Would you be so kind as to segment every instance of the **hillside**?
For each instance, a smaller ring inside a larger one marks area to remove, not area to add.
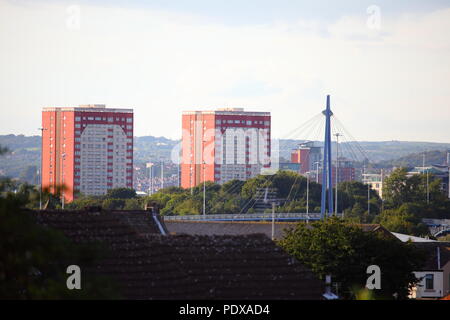
[[[444,153],[448,150],[450,150],[450,143],[418,142],[396,141],[389,141],[373,142],[363,141],[361,142],[344,142],[339,144],[340,154],[352,160],[363,160],[363,157],[367,157],[371,163],[386,162],[387,166],[389,161],[399,159],[404,157],[408,158],[410,154],[422,153],[425,151],[438,150]],[[280,140],[280,156],[286,159],[290,159],[290,151],[298,145],[303,141],[299,140]],[[314,142],[318,145],[322,146],[324,142]],[[364,155],[358,151],[360,149],[364,150]],[[333,145],[333,153],[336,149],[334,143]],[[434,161],[443,160],[438,157]]]
[[[422,165],[422,154],[424,150],[428,150],[427,163],[440,164],[444,163],[446,158],[446,151],[450,149],[450,143],[414,142],[392,141],[383,142],[358,142],[359,147],[354,142],[346,143],[340,143],[340,154],[354,160],[356,156],[362,159],[362,154],[357,151],[360,146],[372,163],[377,163],[377,167],[408,166]],[[36,172],[40,162],[40,136],[10,135],[0,135],[0,145],[8,147],[11,153],[0,157],[0,176],[7,176],[24,180],[36,184]],[[169,161],[172,150],[180,141],[172,140],[164,137],[144,136],[135,138],[134,155],[135,164],[139,165],[148,162]],[[280,156],[286,159],[290,159],[291,150],[300,144],[302,140],[279,140]]]
[[[6,176],[14,178],[19,178],[22,180],[32,183],[37,183],[36,178],[37,168],[39,167],[40,159],[40,146],[41,140],[40,136],[9,135],[0,135],[0,145],[3,147],[7,147],[11,152],[0,157],[0,176]]]
[[[386,167],[415,167],[423,165],[424,155],[424,151],[419,153],[414,153],[394,160],[382,161],[377,164],[377,167],[383,168]],[[432,150],[434,151],[427,151],[425,154],[425,165],[439,164],[437,165],[445,164],[447,160],[447,151]]]

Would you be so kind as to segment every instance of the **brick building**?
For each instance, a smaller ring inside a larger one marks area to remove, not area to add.
[[[332,182],[334,187],[336,183],[336,171],[338,172],[338,183],[345,182],[355,181],[356,179],[356,173],[353,161],[347,159],[339,156],[338,170],[336,170],[336,165],[336,161],[333,161],[332,168]],[[321,183],[322,179],[322,172],[319,172],[319,183]]]
[[[307,172],[316,173],[317,169],[317,164],[318,162],[320,167],[320,162],[322,158],[322,148],[314,145],[314,142],[307,142],[302,144],[296,149],[292,150],[291,155],[291,163],[300,163],[300,173],[304,174]]]
[[[57,107],[44,108],[42,112],[42,184],[44,188],[49,188],[51,192],[55,192],[58,186],[63,185],[67,188],[63,192],[65,201],[72,201],[78,193],[89,195],[103,195],[110,189],[120,187],[132,188],[133,184],[133,109],[117,109],[107,108],[103,105],[83,105],[78,107],[61,108]]]

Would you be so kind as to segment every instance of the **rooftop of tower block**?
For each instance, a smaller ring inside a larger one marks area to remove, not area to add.
[[[80,105],[77,107],[45,107],[44,106],[43,111],[68,111],[89,112],[116,112],[129,113],[133,113],[133,109],[129,108],[106,108],[106,104],[87,104],[85,105]]]
[[[235,115],[256,116],[270,116],[270,112],[247,111],[244,110],[244,108],[238,108],[226,107],[224,108],[219,108],[215,110],[209,110],[183,111],[183,115],[198,114],[206,114],[225,115]]]

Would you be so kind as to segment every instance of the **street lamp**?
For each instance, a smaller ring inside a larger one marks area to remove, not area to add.
[[[429,172],[427,167],[426,172],[426,196],[427,204],[429,204]],[[424,173],[425,167],[426,151],[423,154],[423,161],[422,174]]]
[[[62,208],[64,211],[65,199],[64,189],[65,187],[64,183],[65,169],[64,171],[65,161],[66,153],[62,153],[61,155],[62,159],[62,172],[61,179],[62,177],[61,193],[62,195],[61,200]]]
[[[205,176],[205,163],[203,160],[203,216],[207,215],[206,214],[206,193]]]
[[[39,210],[42,210],[42,179],[43,155],[43,132],[48,129],[42,127],[37,129],[41,131],[41,151],[40,160],[39,179],[40,183],[39,192]]]
[[[164,162],[165,161],[161,160],[161,189],[164,189]]]
[[[190,170],[190,191],[192,197],[193,194],[193,170],[192,163],[191,161]]]
[[[310,171],[306,172],[307,180],[306,198],[306,214],[307,224],[309,221],[309,179]]]
[[[147,164],[146,162],[146,167],[150,169],[149,172],[149,188],[148,192],[150,196],[151,195],[153,194],[153,164],[152,162],[148,162]]]
[[[336,166],[335,181],[336,179],[335,186],[335,214],[337,217],[338,199],[338,186],[339,162],[339,136],[343,136],[339,133],[337,133],[335,134],[336,138]]]
[[[206,174],[205,170],[206,168],[205,155],[204,157],[205,151],[205,143],[207,142],[204,137],[202,140],[202,156],[203,174],[203,216],[206,216]]]
[[[362,175],[363,183],[366,182],[368,187],[367,192],[368,214],[370,214],[370,182],[368,176],[368,174],[366,174],[366,168],[364,164],[363,169],[363,171]]]
[[[316,182],[318,185],[319,181],[319,167],[320,161],[318,161],[314,163],[316,166]]]
[[[450,200],[450,151],[447,151],[447,159],[448,175],[448,181],[447,185],[448,191],[448,197]]]

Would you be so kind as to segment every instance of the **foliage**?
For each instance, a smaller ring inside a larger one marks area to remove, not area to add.
[[[9,149],[5,147],[2,147],[0,144],[0,155],[3,155],[7,153],[8,151],[9,153]]]
[[[450,242],[450,233],[447,234],[438,238],[438,241]]]
[[[106,198],[117,199],[131,199],[136,197],[136,192],[134,189],[126,188],[114,188],[116,189],[112,189],[108,190],[107,195],[106,193]]]
[[[390,209],[386,210],[373,221],[379,223],[391,231],[395,232],[422,237],[429,236],[429,230],[427,226],[421,222],[421,218],[420,220],[414,212],[415,210],[413,206],[407,204],[403,204],[403,205],[396,209]]]
[[[123,208],[123,210],[142,210],[143,208],[142,204],[140,203],[138,199],[126,199]]]
[[[137,198],[135,190],[127,188],[116,188],[108,191],[106,195],[102,196],[89,196],[79,195],[75,200],[65,206],[67,209],[71,209],[82,210],[88,207],[101,207],[106,210],[143,210],[143,205],[141,199]]]
[[[427,200],[427,179],[426,174],[416,174],[408,176],[406,168],[400,168],[393,171],[391,175],[386,179],[383,188],[383,193],[386,207],[389,209],[397,209],[405,205],[407,205],[411,214],[418,218],[448,218],[450,210],[450,201],[440,189],[441,181],[429,173],[428,182],[429,204]]]
[[[106,198],[102,203],[102,208],[105,210],[115,210],[123,208],[125,204],[125,200],[123,199]]]
[[[83,290],[68,290],[66,286],[66,269],[68,265],[75,264],[82,268],[90,266],[101,254],[96,245],[75,245],[57,231],[36,224],[32,213],[19,208],[24,205],[21,198],[9,193],[4,197],[0,197],[0,253],[1,258],[0,267],[0,299],[102,299],[119,298],[115,285],[108,279],[85,274],[83,278]]]
[[[357,293],[365,287],[367,277],[366,270],[369,265],[378,265],[382,270],[381,289],[372,293],[376,298],[391,299],[396,292],[400,298],[406,298],[410,287],[417,281],[412,272],[419,269],[424,259],[424,254],[409,243],[405,244],[395,239],[388,238],[380,233],[365,232],[356,225],[347,223],[334,217],[323,221],[310,224],[299,223],[294,229],[286,230],[283,238],[277,243],[287,251],[308,267],[322,279],[327,275],[331,275],[334,282],[340,285],[338,292],[344,298],[355,298]]]
[[[423,156],[424,154],[422,150],[421,152],[411,153],[407,155],[397,158],[394,160],[386,160],[376,164],[378,168],[400,167],[404,167],[411,168],[421,166],[423,165]],[[447,151],[448,147],[440,150],[431,150],[426,152],[427,163],[436,164],[442,164],[446,162],[447,155]]]

